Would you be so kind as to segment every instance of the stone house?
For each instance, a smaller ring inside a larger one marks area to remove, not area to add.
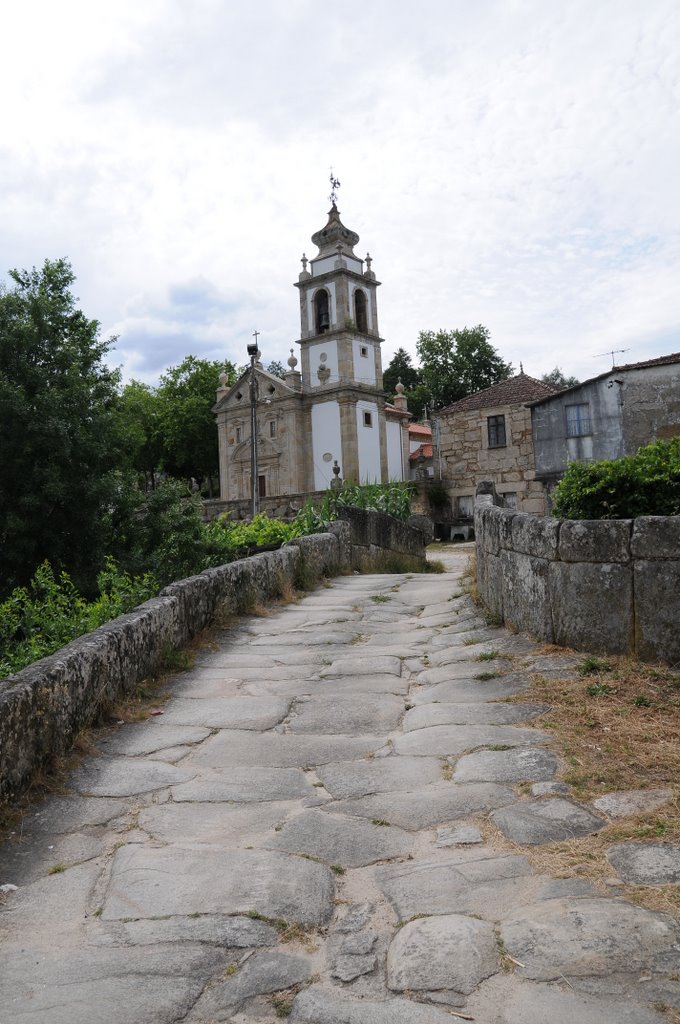
[[[325,226],[311,237],[319,253],[309,261],[304,254],[297,286],[300,305],[300,369],[292,348],[284,380],[266,373],[258,357],[255,366],[257,423],[258,491],[261,498],[292,497],[325,490],[333,479],[336,462],[343,479],[363,483],[406,479],[408,475],[408,413],[403,391],[389,404],[382,386],[381,339],[378,326],[377,281],[369,254],[364,261],[353,252],[360,236],[343,225],[334,202]],[[245,503],[251,494],[251,385],[249,368],[231,388],[222,377],[215,406],[219,443],[221,505]]]
[[[438,412],[442,481],[450,498],[454,523],[472,522],[476,487],[482,481],[492,481],[506,506],[530,513],[545,514],[546,507],[543,485],[536,477],[532,437],[530,401],[555,394],[557,389],[522,372],[517,375],[458,401]]]
[[[668,438],[680,435],[680,352],[637,363],[614,367],[609,371],[582,383],[548,396],[538,396],[530,403],[535,461],[536,479],[544,485],[549,495],[571,462],[610,459],[633,454],[642,446],[658,438]]]

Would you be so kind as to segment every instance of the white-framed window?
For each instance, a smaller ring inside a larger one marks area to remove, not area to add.
[[[567,437],[572,437],[590,435],[592,432],[591,426],[590,409],[588,403],[580,403],[565,406],[566,416],[566,429]]]
[[[372,412],[364,410],[363,415],[363,425],[366,427],[372,427],[373,425]]]

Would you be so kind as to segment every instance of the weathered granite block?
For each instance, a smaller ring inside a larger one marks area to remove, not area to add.
[[[555,644],[606,653],[626,653],[634,651],[632,569],[628,565],[552,562],[547,564]]]
[[[518,514],[513,510],[500,510],[499,527],[499,545],[501,550],[513,549],[512,523],[514,519]]]
[[[636,649],[638,656],[644,660],[662,659],[671,663],[680,662],[680,558],[675,560],[661,561],[638,560],[634,564],[635,628]]]
[[[634,522],[631,543],[631,552],[634,558],[649,559],[660,559],[665,558],[680,559],[680,516],[650,516],[637,518]]]
[[[501,510],[494,506],[476,503],[474,512],[475,520],[475,535],[478,547],[482,547],[487,551],[497,555],[500,549],[500,526]]]
[[[519,513],[512,519],[511,527],[512,547],[514,551],[545,559],[554,560],[558,559],[558,545],[561,521],[550,518]]]
[[[623,563],[630,561],[630,540],[632,529],[632,520],[609,520],[581,521],[563,520],[559,533],[559,559],[568,562]]]
[[[502,613],[504,621],[549,641],[553,641],[554,631],[549,590],[548,568],[551,563],[544,559],[507,550],[501,552],[500,560],[502,581]]]

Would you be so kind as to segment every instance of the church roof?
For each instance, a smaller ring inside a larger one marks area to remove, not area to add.
[[[324,228],[312,234],[312,241],[319,249],[319,256],[327,255],[337,252],[337,245],[341,246],[343,252],[353,253],[353,248],[359,241],[360,236],[355,232],[347,228],[342,224],[337,206],[334,202],[328,215],[328,220]]]
[[[523,404],[535,400],[549,397],[557,393],[559,389],[522,373],[516,375],[457,401],[439,411],[438,415],[477,410],[494,406]]]

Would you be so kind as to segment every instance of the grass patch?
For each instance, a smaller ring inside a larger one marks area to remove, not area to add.
[[[483,672],[475,675],[473,678],[480,681],[487,681],[501,677],[501,673],[497,672]]]
[[[372,819],[372,824],[377,825],[375,826],[391,827],[391,824],[388,820],[377,818]]]
[[[340,865],[334,864],[330,866],[332,872],[337,875],[344,875],[346,872],[346,868]]]
[[[370,600],[376,603],[385,603],[390,601],[392,599],[388,595],[382,594],[377,594],[375,595],[371,595]]]
[[[490,652],[484,652],[477,655],[475,660],[480,661],[489,661],[497,659],[500,656],[498,651],[492,651]]]

